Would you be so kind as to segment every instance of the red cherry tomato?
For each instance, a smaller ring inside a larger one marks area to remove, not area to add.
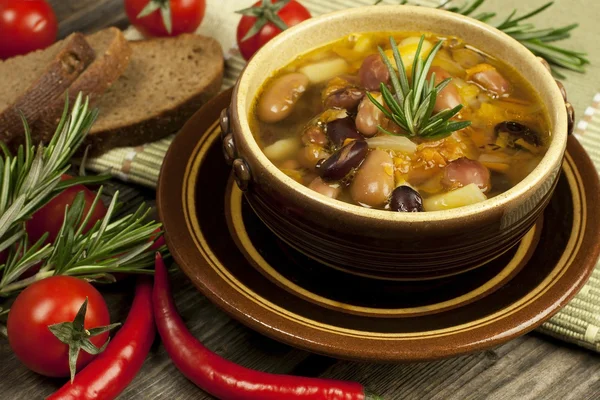
[[[82,185],[76,185],[66,189],[54,198],[47,204],[33,214],[31,219],[26,224],[26,229],[31,243],[36,243],[44,233],[49,232],[46,242],[51,244],[56,238],[62,225],[66,206],[71,205],[79,192],[83,191],[85,200],[84,217],[90,209],[95,198],[96,194]],[[97,221],[102,219],[106,214],[106,208],[100,200],[96,205],[89,220],[84,229],[84,232],[92,228]],[[71,177],[67,175],[63,175],[62,180],[70,179]]]
[[[53,276],[32,284],[19,294],[9,311],[7,325],[9,343],[17,358],[30,369],[43,375],[55,377],[69,376],[69,370],[68,359],[69,347],[54,336],[48,328],[49,325],[65,322],[72,322],[87,296],[88,299],[87,311],[84,322],[85,329],[108,325],[110,321],[109,313],[105,301],[99,292],[90,284],[83,280],[67,276]],[[78,371],[95,357],[81,350],[77,360]],[[108,337],[108,332],[89,338],[95,346],[100,347],[105,343]]]
[[[125,0],[125,11],[131,23],[146,37],[161,36],[176,36],[183,33],[193,33],[201,23],[204,17],[206,5],[206,0],[169,0],[168,4],[171,13],[172,29],[170,33],[166,29],[160,10],[158,9],[145,17],[137,18],[141,11],[150,3],[159,3],[159,0]]]
[[[0,0],[0,59],[4,59],[18,55],[25,54],[34,50],[43,49],[54,43],[57,35],[58,27],[55,15],[50,5],[45,0]]]
[[[268,22],[260,29],[258,33],[245,40],[243,40],[246,35],[258,20],[255,16],[244,15],[239,22],[237,29],[237,43],[243,57],[248,61],[252,55],[266,43],[281,32],[283,31],[272,22]],[[276,12],[277,14],[284,23],[289,27],[296,25],[303,21],[311,18],[310,12],[303,6],[295,0],[292,0]],[[258,1],[252,7],[261,9],[262,1]],[[270,0],[275,5],[280,1]]]

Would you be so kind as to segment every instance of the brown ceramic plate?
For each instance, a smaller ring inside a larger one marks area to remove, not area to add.
[[[593,165],[575,138],[569,138],[568,150],[555,194],[544,213],[543,220],[518,248],[504,254],[489,264],[467,273],[444,279],[409,282],[388,281],[359,277],[317,264],[283,244],[266,229],[228,182],[230,168],[223,162],[217,121],[220,111],[229,103],[229,91],[220,95],[194,115],[172,143],[164,162],[158,187],[158,208],[165,227],[167,242],[176,261],[198,289],[235,318],[262,333],[297,347],[335,357],[373,361],[407,361],[428,360],[480,350],[496,345],[534,329],[555,313],[573,297],[589,277],[599,254],[600,219],[597,214],[600,186]]]

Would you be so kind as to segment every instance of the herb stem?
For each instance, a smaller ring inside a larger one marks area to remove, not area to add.
[[[46,278],[54,275],[53,269],[48,271],[41,271],[37,273],[31,277],[17,281],[0,288],[0,296],[5,297],[10,295],[14,292],[18,291],[36,282]]]
[[[489,21],[498,15],[494,12],[484,12],[472,15],[486,0],[475,0],[471,3],[467,2],[462,6],[452,6],[453,0],[447,0],[435,8],[446,10],[468,16],[490,25],[514,38],[536,55],[543,58],[552,66],[566,69],[581,73],[585,72],[585,66],[589,61],[585,52],[568,50],[557,46],[549,46],[545,43],[560,41],[569,38],[572,30],[579,26],[575,23],[558,28],[536,29],[534,23],[523,22],[542,13],[553,5],[553,0],[537,8],[517,17],[517,9],[513,11],[499,23],[494,24]],[[559,78],[565,77],[553,67],[552,72]],[[406,0],[399,3],[406,4]],[[374,4],[380,4],[379,0]]]

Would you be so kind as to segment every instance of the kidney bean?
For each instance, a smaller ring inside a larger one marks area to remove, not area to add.
[[[308,85],[309,81],[307,77],[300,73],[290,73],[277,78],[263,93],[259,100],[257,108],[257,112],[259,120],[269,123],[279,122],[289,116],[298,100],[305,91]]]
[[[474,183],[485,193],[491,189],[490,174],[489,170],[484,165],[477,161],[466,158],[460,158],[449,163],[444,169],[444,173],[441,183],[447,188],[456,189]]]
[[[340,180],[350,173],[353,168],[357,168],[364,159],[368,151],[368,144],[363,140],[355,140],[341,148],[324,161],[318,166],[317,171],[321,178],[326,181],[333,181]]]
[[[345,109],[351,111],[356,110],[360,101],[365,96],[365,92],[361,89],[353,87],[345,87],[347,88],[340,89],[334,92],[325,99],[324,106],[327,108],[334,108]]]
[[[374,54],[365,58],[360,68],[358,73],[360,81],[363,87],[368,90],[379,90],[381,83],[387,84],[389,82],[390,76],[389,72],[385,64],[381,59],[380,54]]]
[[[451,80],[448,85],[440,92],[438,94],[434,108],[434,112],[438,112],[447,109],[451,109],[462,103],[456,86]],[[432,66],[428,72],[427,79],[430,79],[432,74],[435,73],[435,84],[437,85],[447,78],[453,78],[447,71],[442,68],[437,66]]]
[[[494,130],[497,136],[501,132],[505,132],[514,138],[520,138],[524,139],[528,143],[537,146],[541,146],[542,143],[539,134],[534,131],[528,127],[518,122],[514,121],[503,121],[495,126]]]
[[[328,158],[331,155],[320,146],[315,144],[311,144],[302,148],[298,154],[297,159],[301,166],[310,170],[314,169],[316,165],[319,160]]]
[[[353,200],[362,205],[373,207],[381,207],[387,202],[394,187],[393,161],[391,156],[387,152],[377,149],[369,153],[358,170],[350,186],[350,193]]]
[[[338,197],[341,191],[339,184],[329,184],[324,181],[321,177],[317,177],[307,186],[311,189],[328,197],[335,199]]]
[[[327,135],[329,139],[335,147],[342,146],[346,139],[364,139],[357,130],[354,120],[350,117],[344,117],[346,118],[337,119],[327,123]]]
[[[391,195],[390,202],[390,209],[394,211],[403,212],[420,212],[424,211],[423,204],[423,200],[419,193],[415,190],[409,186],[403,185],[394,189]]]
[[[320,126],[316,125],[312,125],[307,128],[304,132],[301,139],[304,145],[317,144],[323,146],[327,144],[328,140],[323,130]]]
[[[510,84],[497,70],[493,69],[489,69],[474,74],[471,79],[482,86],[486,89],[499,95],[502,95],[506,93],[510,90]]]
[[[371,137],[378,133],[378,127],[381,123],[384,117],[382,112],[368,97],[364,97],[359,106],[355,122],[356,127],[361,134],[366,137]],[[378,93],[373,93],[373,97],[381,103],[381,95]]]

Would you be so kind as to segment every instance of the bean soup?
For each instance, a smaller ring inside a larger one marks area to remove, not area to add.
[[[550,133],[546,111],[532,87],[507,64],[472,47],[456,37],[442,37],[429,33],[405,32],[378,32],[353,34],[303,55],[272,75],[261,88],[250,113],[251,130],[266,156],[289,177],[323,195],[365,207],[406,212],[443,210],[472,204],[500,194],[517,184],[535,168],[547,149]]]

